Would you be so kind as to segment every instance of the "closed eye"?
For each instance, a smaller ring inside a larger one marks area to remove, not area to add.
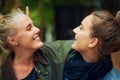
[[[79,28],[81,31],[83,28],[83,24],[81,22],[81,26],[80,24]]]
[[[81,31],[81,26],[79,28]]]
[[[26,31],[30,31],[32,27],[32,24],[28,24],[26,28]]]
[[[81,25],[80,24],[79,28],[81,31],[83,29]]]

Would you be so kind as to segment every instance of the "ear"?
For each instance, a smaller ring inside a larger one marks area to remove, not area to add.
[[[8,36],[7,41],[10,45],[18,45],[17,41],[16,41],[15,37],[9,37]]]
[[[88,47],[93,47],[97,45],[98,43],[98,39],[96,38],[91,38],[89,43]]]

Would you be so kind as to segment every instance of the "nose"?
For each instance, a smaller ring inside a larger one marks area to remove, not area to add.
[[[75,32],[75,27],[73,30],[74,34]]]
[[[78,27],[77,27],[73,29],[73,32],[76,33]]]
[[[35,28],[35,33],[38,34],[40,33],[40,29],[34,26]]]

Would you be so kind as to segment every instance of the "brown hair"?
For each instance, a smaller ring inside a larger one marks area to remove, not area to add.
[[[119,20],[112,15],[108,12],[104,11],[96,11],[91,14],[92,16],[93,14],[94,19],[92,23],[93,23],[93,25],[91,29],[92,31],[90,35],[91,37],[95,37],[98,38],[99,41],[98,50],[102,55],[109,55],[113,52],[115,52],[119,50],[120,50],[120,24]]]

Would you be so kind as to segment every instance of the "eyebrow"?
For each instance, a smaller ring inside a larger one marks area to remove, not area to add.
[[[25,26],[27,27],[31,24],[33,24],[33,21],[31,21]]]
[[[28,27],[32,24],[29,24],[25,27]]]

